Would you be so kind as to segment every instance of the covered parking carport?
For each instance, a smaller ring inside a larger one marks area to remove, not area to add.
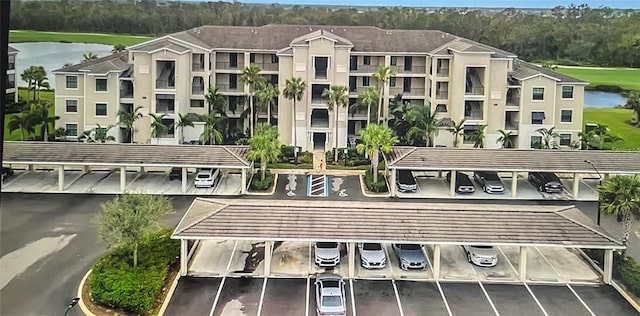
[[[217,168],[223,170],[238,170],[241,174],[241,194],[246,194],[248,174],[252,170],[253,164],[246,157],[248,146],[242,146],[167,145],[94,143],[42,142],[5,142],[3,156],[3,166],[7,165],[11,167],[23,166],[28,171],[32,171],[39,167],[46,166],[57,170],[57,192],[65,192],[65,170],[74,168],[81,169],[82,175],[91,173],[92,168],[116,168],[119,172],[119,192],[125,192],[127,187],[127,168],[135,168],[142,173],[151,168],[181,168],[181,192],[186,193],[188,185],[187,178],[189,168]],[[80,178],[72,179],[72,183]]]
[[[172,238],[181,240],[181,259],[180,272],[183,276],[188,274],[189,257],[189,242],[210,241],[264,241],[264,254],[261,265],[264,278],[272,276],[272,260],[274,244],[282,242],[310,242],[327,241],[347,244],[347,269],[344,274],[349,278],[356,278],[356,244],[365,242],[393,244],[398,243],[412,243],[432,246],[431,263],[432,277],[435,281],[441,280],[441,248],[450,245],[489,245],[519,248],[518,281],[527,282],[527,269],[528,247],[604,249],[605,253],[602,283],[611,284],[613,251],[624,247],[573,206],[524,206],[502,205],[399,203],[315,201],[298,201],[294,204],[288,201],[270,200],[221,200],[198,198],[192,204],[174,231]]]
[[[548,172],[572,175],[571,198],[577,201],[580,188],[580,181],[583,175],[596,175],[598,179],[617,174],[640,174],[640,152],[557,150],[503,149],[470,149],[448,148],[408,147],[393,147],[392,152],[385,156],[390,175],[389,183],[391,196],[398,196],[398,190],[396,180],[398,170],[405,170],[431,172],[438,172],[440,177],[442,172],[451,172],[451,180],[449,184],[449,196],[456,196],[455,186],[456,178],[456,171],[490,171],[511,174],[511,197],[515,198],[517,193],[519,173],[538,172]]]

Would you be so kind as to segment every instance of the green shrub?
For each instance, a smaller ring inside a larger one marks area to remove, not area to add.
[[[279,162],[284,163],[290,163],[294,161],[295,159],[294,147],[292,146],[286,145],[282,145],[281,148],[281,152],[279,158]]]
[[[260,173],[256,173],[253,177],[250,187],[251,189],[260,191],[268,189],[273,182],[275,176],[267,171],[267,172],[264,179],[261,179],[261,177]]]
[[[368,190],[374,192],[388,192],[388,189],[383,175],[379,171],[378,176],[378,181],[376,182],[373,181],[373,174],[370,170],[366,170],[365,177],[365,183]]]
[[[635,295],[640,297],[640,265],[631,257],[622,254],[617,252],[614,252],[613,276],[621,281],[625,285],[627,289]]]
[[[134,268],[132,264],[131,245],[122,246],[113,249],[96,263],[89,279],[89,292],[94,302],[110,308],[121,309],[127,312],[145,315],[151,313],[164,286],[170,264],[175,262],[180,252],[180,241],[170,239],[172,229],[164,229],[157,232],[151,233],[139,244],[139,259],[138,266]]]
[[[299,153],[298,160],[300,164],[309,164],[313,163],[313,154],[309,152],[302,152],[304,153]]]

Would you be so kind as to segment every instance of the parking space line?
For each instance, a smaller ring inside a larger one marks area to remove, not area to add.
[[[453,314],[446,298],[440,284],[439,280],[438,280],[434,278],[434,280],[440,293],[442,299],[449,315],[452,316],[453,316]],[[430,260],[428,255],[425,250],[425,254],[427,261],[427,262],[433,273],[433,267]]]
[[[400,314],[400,316],[404,316],[404,312],[402,306],[397,288],[395,280],[390,280],[392,281],[392,285],[395,293],[396,299]]]
[[[389,268],[391,276],[391,279],[394,280],[395,278],[394,272],[393,270],[393,266],[391,263],[390,255],[389,254],[388,247],[386,247],[382,246],[383,249],[385,253],[385,255],[387,259],[387,265]]]
[[[263,283],[263,285],[261,293],[258,307],[257,316],[260,316],[262,311],[263,302],[266,288],[268,279],[269,278],[265,277]]]
[[[481,289],[489,303],[491,307],[497,316],[499,316],[500,315],[491,299],[488,294],[481,281],[478,280],[478,283]]]
[[[312,244],[313,243],[309,242],[308,247],[308,258],[309,258],[308,262],[308,266],[307,275],[309,276],[312,270]]]
[[[224,285],[226,280],[226,277],[223,277],[213,302],[212,307],[210,311],[209,316],[213,316],[214,312],[218,302]]]
[[[355,296],[354,292],[355,292],[353,284],[353,279],[349,279],[350,287],[350,293],[352,306],[353,316],[356,316],[355,300]]]
[[[549,315],[544,308],[535,295],[530,288],[526,282],[523,284],[531,296],[534,300],[545,316],[547,316]]]
[[[584,307],[590,314],[590,315],[595,316],[595,315],[593,312],[587,305],[584,301],[575,291],[571,286],[570,284],[566,284],[566,285],[574,295],[580,302]]]
[[[305,316],[309,316],[310,302],[310,278],[311,277],[307,276],[307,280],[306,295],[306,302],[305,306],[306,306],[305,312]]]
[[[549,265],[556,274],[559,279],[561,275],[561,274],[553,265],[539,249],[538,247],[534,247],[536,250],[547,264]]]
[[[500,247],[496,247],[500,252],[506,260],[506,261],[511,268],[515,273],[515,274],[519,276],[520,273],[519,272],[510,261],[509,259]]]
[[[234,244],[234,246],[231,252],[231,255],[226,268],[225,275],[228,275],[229,273],[230,266],[231,266],[238,243],[238,241],[235,241]]]

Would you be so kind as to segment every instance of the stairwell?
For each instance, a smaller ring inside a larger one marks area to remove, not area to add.
[[[326,170],[326,166],[325,155],[324,151],[320,150],[314,150],[313,153],[313,169],[316,171],[322,172],[322,171]]]

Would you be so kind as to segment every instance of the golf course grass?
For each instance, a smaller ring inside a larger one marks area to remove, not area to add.
[[[571,67],[567,67],[559,66],[556,70],[557,72],[583,80],[589,82],[589,87],[595,88],[599,86],[617,86],[624,90],[631,90],[640,91],[640,69],[618,68]]]
[[[615,143],[612,147],[609,143],[604,146],[605,149],[624,150],[629,150],[640,151],[640,127],[634,127],[626,122],[636,117],[633,111],[629,109],[612,109],[590,108],[584,108],[584,124],[592,123],[597,124],[603,124],[607,126],[612,134],[622,137],[625,142]]]
[[[92,43],[110,45],[122,44],[126,46],[130,46],[152,39],[152,37],[115,34],[83,33],[46,32],[26,30],[10,30],[10,43],[31,42],[62,42],[85,43]]]

